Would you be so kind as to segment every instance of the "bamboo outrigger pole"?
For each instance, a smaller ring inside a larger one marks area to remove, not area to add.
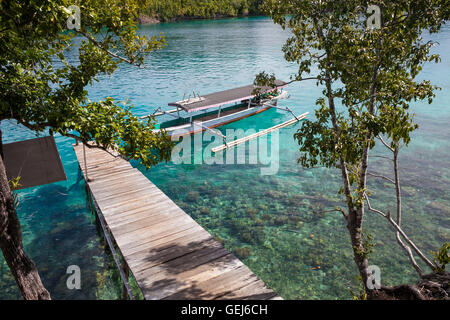
[[[283,123],[277,125],[273,127],[269,128],[248,136],[229,142],[226,144],[213,148],[212,147],[212,152],[216,153],[217,152],[227,149],[246,142],[248,141],[259,137],[288,126],[292,124],[305,118],[310,113],[308,112],[305,113],[299,116],[297,116]]]

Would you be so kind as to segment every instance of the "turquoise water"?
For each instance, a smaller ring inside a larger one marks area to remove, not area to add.
[[[355,290],[358,283],[347,231],[342,217],[335,213],[321,213],[342,203],[337,193],[341,182],[337,171],[325,169],[304,170],[297,164],[298,148],[292,137],[299,124],[280,130],[280,162],[278,174],[261,176],[261,165],[239,164],[234,165],[162,164],[148,171],[136,165],[183,209],[243,260],[254,272],[283,297],[289,299],[324,299],[351,298],[348,288]],[[90,89],[90,98],[96,100],[109,96],[134,103],[136,115],[146,115],[157,107],[180,99],[185,92],[198,91],[201,95],[252,83],[255,74],[263,70],[276,73],[278,78],[286,80],[296,71],[296,65],[285,63],[281,48],[288,34],[265,17],[160,24],[142,27],[144,34],[165,33],[168,47],[152,55],[147,68],[143,70],[124,65],[111,77],[104,77]],[[107,253],[89,210],[83,182],[80,178],[70,139],[55,137],[68,179],[64,182],[20,191],[19,215],[23,226],[26,249],[36,263],[46,286],[55,299],[116,299],[120,294],[118,276],[111,256]],[[409,147],[402,150],[401,173],[404,197],[404,224],[406,232],[427,253],[450,239],[450,196],[448,189],[450,178],[450,108],[450,27],[446,26],[435,39],[442,44],[435,50],[442,55],[443,63],[427,65],[420,76],[442,87],[432,105],[417,103],[411,105],[420,127]],[[382,284],[391,284],[415,281],[416,276],[405,255],[396,244],[392,230],[386,222],[368,213],[367,224],[377,245],[370,261],[380,267]],[[313,81],[289,85],[290,99],[279,103],[291,108],[298,114],[313,110],[315,101],[322,91]],[[261,114],[225,126],[220,130],[244,128],[264,129],[289,119],[290,115],[270,110]],[[387,210],[394,200],[394,191],[382,181],[370,180],[374,191],[373,205]],[[20,297],[6,264],[0,259],[0,299],[15,299]],[[66,268],[73,264],[79,265],[82,272],[82,290],[72,292],[66,288]],[[14,141],[35,136],[10,122],[2,123],[5,141]],[[382,161],[373,161],[373,170],[382,173],[388,168]]]

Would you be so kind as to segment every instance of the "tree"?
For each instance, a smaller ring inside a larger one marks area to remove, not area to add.
[[[263,0],[179,0],[167,0],[163,1],[157,0],[141,0],[142,6],[143,8],[141,12],[146,15],[155,16],[163,21],[167,21],[176,18],[188,17],[205,18],[210,18],[218,15],[235,16],[238,14],[244,15],[253,14],[262,14],[261,7]]]
[[[439,56],[430,53],[433,42],[424,42],[421,37],[422,31],[437,32],[449,17],[449,0],[385,1],[374,0],[368,1],[292,0],[267,0],[265,6],[276,24],[289,29],[292,34],[283,47],[286,61],[298,63],[298,72],[291,81],[315,79],[323,88],[323,97],[317,99],[316,120],[306,120],[294,137],[298,141],[302,155],[299,161],[304,167],[324,166],[330,168],[334,167],[340,169],[343,186],[340,191],[345,200],[347,209],[338,208],[347,223],[356,265],[366,291],[370,277],[368,256],[371,251],[368,235],[363,232],[364,219],[367,209],[385,218],[395,229],[397,240],[406,252],[419,275],[424,275],[414,255],[421,259],[432,271],[439,267],[427,258],[402,230],[401,192],[398,165],[399,146],[410,142],[411,134],[417,127],[409,110],[410,101],[427,99],[431,104],[436,87],[428,81],[415,81],[425,62],[440,60]],[[394,207],[395,217],[389,212],[385,213],[372,207],[369,200],[370,192],[367,183],[368,176],[384,179],[393,184],[398,199]],[[394,164],[393,179],[369,171],[370,153],[377,143],[384,145],[393,155],[389,158]],[[371,4],[381,8],[380,28],[368,28],[368,23],[374,18],[372,10],[367,10]],[[275,78],[263,73],[257,76],[255,83],[268,83]],[[317,68],[318,75],[309,76],[313,67]]]
[[[132,114],[131,107],[122,106],[111,98],[95,102],[88,101],[86,85],[93,83],[100,74],[112,74],[120,63],[127,63],[140,67],[149,53],[162,47],[165,43],[163,36],[147,38],[136,33],[136,18],[139,7],[137,1],[89,1],[47,0],[13,1],[5,0],[0,2],[0,69],[0,121],[11,119],[31,130],[38,132],[47,130],[51,134],[57,133],[77,140],[92,148],[115,149],[126,158],[140,160],[147,168],[170,158],[172,143],[166,133],[153,133],[154,122],[152,118],[142,122]],[[43,285],[33,261],[27,256],[23,248],[21,230],[14,203],[14,198],[7,180],[3,159],[0,159],[0,247],[24,299],[49,299],[50,295]],[[77,13],[68,9],[72,4],[80,7],[81,27],[68,32],[67,23],[76,25],[70,16]],[[68,61],[67,50],[78,50],[78,62]],[[75,47],[74,36],[82,40],[79,48]]]

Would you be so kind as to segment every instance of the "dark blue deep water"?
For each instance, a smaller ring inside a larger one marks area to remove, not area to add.
[[[285,299],[325,299],[352,298],[347,288],[356,291],[358,283],[347,231],[342,217],[336,213],[322,213],[342,203],[339,196],[340,178],[337,171],[325,169],[304,170],[296,161],[299,155],[293,135],[299,127],[299,124],[280,130],[279,169],[275,175],[261,176],[261,165],[161,164],[144,173],[183,209],[234,252],[261,278]],[[92,101],[111,96],[134,104],[136,115],[144,115],[169,102],[179,100],[185,92],[197,91],[203,94],[249,84],[260,71],[276,72],[278,78],[288,80],[290,75],[296,72],[296,65],[285,62],[281,48],[288,35],[267,18],[248,18],[160,24],[142,27],[142,32],[149,35],[164,33],[168,44],[166,48],[153,54],[146,69],[138,69],[123,64],[112,77],[103,77],[89,91]],[[19,210],[26,250],[35,261],[45,284],[55,299],[117,299],[120,295],[118,276],[111,256],[107,253],[90,211],[70,139],[55,136],[68,179],[64,182],[19,191]],[[446,26],[439,35],[432,37],[441,44],[434,50],[442,55],[442,63],[426,65],[420,77],[442,87],[432,105],[414,102],[412,109],[420,126],[408,148],[401,150],[401,174],[404,198],[404,227],[411,238],[428,254],[450,239],[450,128],[450,28]],[[416,276],[405,255],[396,244],[393,231],[383,219],[368,213],[367,225],[377,245],[369,260],[380,267],[382,283],[387,285],[416,281]],[[321,94],[321,88],[311,81],[289,86],[291,98],[279,104],[291,107],[297,114],[314,110],[315,101]],[[261,114],[226,126],[220,129],[264,129],[289,119],[290,115],[274,110],[270,110]],[[388,211],[394,203],[394,191],[386,182],[371,179],[370,185],[373,190],[373,205]],[[0,257],[0,299],[19,299],[20,295],[4,260]],[[34,138],[34,134],[10,122],[3,122],[2,129],[6,142]],[[71,291],[66,288],[66,267],[74,264],[80,266],[82,274],[82,290]],[[388,165],[379,160],[372,162],[373,172],[388,172]],[[383,149],[374,152],[382,155]]]

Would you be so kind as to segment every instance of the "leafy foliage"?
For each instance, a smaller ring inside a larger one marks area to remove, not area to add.
[[[409,144],[411,132],[417,128],[409,109],[409,102],[426,99],[431,104],[436,87],[426,80],[419,82],[415,80],[424,63],[431,61],[439,62],[439,56],[431,53],[433,42],[423,42],[421,35],[422,31],[437,32],[448,16],[448,1],[427,0],[419,1],[341,1],[267,0],[264,6],[276,22],[293,33],[283,47],[286,60],[298,64],[298,72],[293,78],[299,80],[312,73],[313,68],[318,70],[317,85],[324,85],[323,96],[316,101],[315,120],[306,120],[295,136],[299,143],[302,155],[299,161],[305,167],[323,166],[330,167],[340,167],[344,164],[350,173],[349,178],[350,185],[355,184],[356,197],[352,200],[355,208],[362,199],[365,186],[359,184],[358,171],[365,155],[364,150],[374,148],[377,136],[385,136],[391,139],[393,146],[399,143]],[[369,4],[377,4],[383,9],[383,27],[369,31],[366,26],[367,15],[366,10]],[[338,108],[338,103],[342,104],[346,108]]]
[[[15,190],[21,186],[20,181],[21,177],[19,176],[17,177],[16,177],[8,181],[10,185],[11,190]]]
[[[252,14],[261,14],[263,0],[181,0],[167,0],[163,1],[159,0],[143,0],[143,8],[142,13],[152,16],[156,16],[163,21],[167,21],[175,18],[184,17],[213,18],[217,16],[232,16]]]
[[[256,96],[255,100],[259,100],[263,97],[262,96],[264,93],[262,89],[262,87],[266,86],[272,88],[276,88],[276,83],[275,85],[276,78],[274,73],[270,74],[270,75],[265,72],[261,72],[260,74],[256,75],[256,77],[253,84],[255,86],[252,92],[252,94]]]
[[[112,74],[121,62],[142,66],[147,56],[165,45],[164,36],[154,36],[150,38],[138,35],[136,31],[136,18],[139,8],[139,1],[103,0],[72,1],[67,0],[31,1],[15,1],[5,0],[0,2],[0,100],[0,120],[12,119],[32,130],[39,131],[49,129],[51,134],[58,133],[86,142],[94,140],[97,146],[104,148],[114,148],[128,158],[139,159],[147,168],[163,160],[169,160],[172,143],[165,134],[153,133],[154,120],[141,121],[131,113],[131,108],[122,106],[109,97],[103,101],[93,102],[88,100],[86,86],[97,80],[100,74]],[[67,31],[67,21],[71,13],[66,9],[71,5],[80,6],[81,16],[81,29]],[[78,50],[78,61],[68,60],[66,55],[69,50]]]
[[[450,15],[449,0],[419,0],[413,1],[355,0],[267,0],[263,5],[274,21],[292,34],[283,47],[285,59],[298,65],[298,71],[290,80],[301,81],[314,78],[323,88],[323,96],[317,99],[314,119],[304,121],[294,137],[299,142],[301,155],[299,162],[305,167],[336,167],[341,171],[343,186],[339,193],[344,195],[348,212],[342,212],[347,222],[356,264],[364,283],[368,276],[367,271],[368,262],[367,255],[372,249],[370,238],[365,239],[362,231],[366,204],[370,191],[367,184],[369,154],[379,139],[397,158],[399,145],[409,145],[411,134],[418,126],[414,122],[414,116],[409,110],[410,102],[424,100],[431,104],[436,88],[429,80],[418,81],[417,76],[426,62],[439,62],[441,57],[432,53],[433,41],[423,41],[422,34],[425,30],[431,33],[438,32]],[[367,13],[368,5],[376,5],[381,8],[382,22],[380,28],[370,29],[366,25],[371,13]],[[401,202],[397,196],[397,220],[401,219]],[[390,215],[377,210],[373,210],[392,221]],[[263,72],[257,79],[268,78]],[[395,181],[388,179],[398,187]]]
[[[355,248],[355,249],[359,254],[365,258],[368,258],[371,253],[373,253],[375,246],[376,248],[376,243],[374,242],[374,238],[372,234],[370,234],[366,229],[363,233],[363,244],[361,248]]]
[[[434,252],[434,261],[437,266],[438,266],[435,271],[436,272],[440,273],[445,271],[446,265],[450,263],[450,243],[444,243],[442,247],[436,252]]]
[[[349,289],[348,290],[353,301],[354,300],[367,300],[367,293],[365,289],[364,280],[363,282],[361,275],[357,276],[358,286],[358,291],[356,294],[353,290]]]
[[[18,189],[21,186],[20,181],[21,177],[19,176],[8,181],[10,187],[13,191]],[[19,204],[19,198],[16,193],[14,193],[12,194],[13,198],[14,206],[15,207],[17,208]]]

